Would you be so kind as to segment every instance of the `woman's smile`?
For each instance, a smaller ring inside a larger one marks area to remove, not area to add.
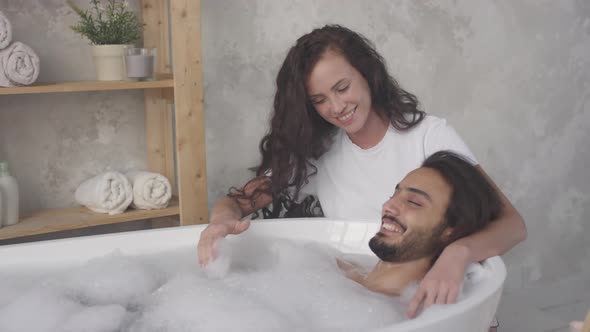
[[[337,117],[337,118],[342,124],[344,126],[349,124],[352,123],[354,113],[355,113],[358,106],[356,106],[351,110],[349,111],[344,113],[344,114]]]

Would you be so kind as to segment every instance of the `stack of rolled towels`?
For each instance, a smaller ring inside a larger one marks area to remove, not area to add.
[[[39,74],[40,66],[40,61],[38,55],[34,52],[32,48],[21,42],[12,42],[12,27],[10,22],[1,10],[0,12],[0,87],[11,87],[29,85],[35,82]]]
[[[87,180],[80,184],[75,193],[75,201],[95,212],[106,213],[111,215],[123,213],[129,206],[136,209],[161,209],[167,207],[172,195],[171,185],[167,178],[157,173],[138,171],[129,172],[125,174],[114,171],[110,171],[95,176]]]

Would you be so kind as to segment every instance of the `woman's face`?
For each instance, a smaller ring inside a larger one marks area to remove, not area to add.
[[[324,53],[311,72],[307,84],[307,90],[310,101],[322,118],[334,125],[345,130],[349,136],[359,133],[366,127],[367,119],[371,116],[378,116],[372,111],[371,98],[371,93],[367,82],[359,72],[340,54],[329,50]]]

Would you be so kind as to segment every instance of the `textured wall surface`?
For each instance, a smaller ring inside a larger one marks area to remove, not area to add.
[[[202,31],[210,202],[214,201],[231,186],[243,183],[252,174],[247,170],[259,161],[258,142],[266,130],[274,92],[274,78],[287,50],[301,34],[327,23],[344,24],[371,39],[402,86],[417,95],[426,111],[449,120],[475,153],[482,165],[525,217],[529,232],[529,239],[505,256],[509,269],[508,287],[522,287],[531,282],[552,280],[570,274],[590,270],[590,243],[584,237],[590,230],[590,177],[585,169],[590,161],[589,135],[590,121],[590,2],[582,0],[474,1],[307,0],[303,1],[271,0],[202,0]],[[24,209],[72,205],[72,191],[80,180],[100,170],[141,167],[145,165],[143,116],[141,92],[83,93],[65,95],[0,97],[0,158],[10,162],[21,184]],[[61,0],[0,0],[0,7],[13,21],[15,39],[27,42],[36,49],[42,60],[41,80],[89,79],[93,77],[89,45],[66,28],[76,20]]]

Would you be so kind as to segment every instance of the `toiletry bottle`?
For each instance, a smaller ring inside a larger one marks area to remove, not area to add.
[[[5,226],[16,224],[19,220],[19,198],[18,185],[15,178],[10,175],[8,171],[8,167],[7,163],[3,161],[4,162],[0,162],[0,190],[2,198],[2,225]]]

